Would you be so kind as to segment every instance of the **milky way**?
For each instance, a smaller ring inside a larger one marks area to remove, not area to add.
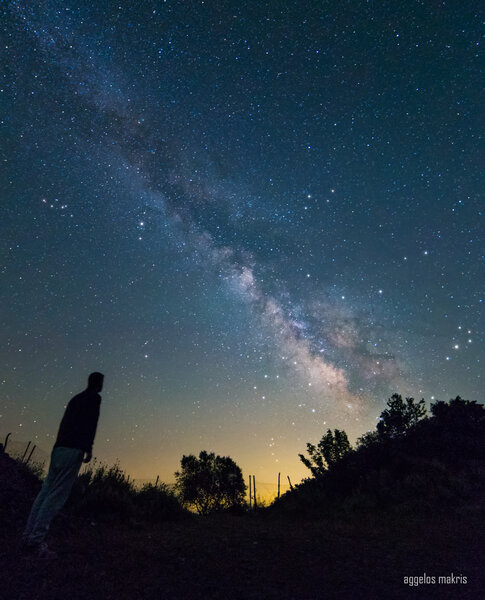
[[[1,115],[2,139],[2,372],[0,434],[11,430],[18,439],[32,439],[49,451],[66,400],[83,386],[86,373],[96,369],[106,373],[103,411],[96,445],[101,459],[117,459],[135,476],[150,477],[157,471],[169,480],[182,454],[206,449],[233,456],[244,468],[267,480],[279,468],[297,478],[304,474],[297,455],[329,427],[345,428],[353,438],[372,428],[387,399],[394,391],[428,400],[459,395],[478,400],[483,342],[483,181],[479,158],[480,107],[479,18],[472,8],[444,3],[302,3],[183,3],[167,2],[111,3],[9,2],[3,6]]]

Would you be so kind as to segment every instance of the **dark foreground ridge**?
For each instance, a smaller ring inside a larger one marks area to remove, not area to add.
[[[262,513],[239,516],[226,514],[178,519],[151,524],[131,520],[127,523],[76,516],[70,504],[52,527],[51,543],[58,554],[57,560],[48,561],[26,558],[16,553],[16,546],[30,506],[40,483],[26,467],[5,454],[0,454],[0,525],[2,598],[14,600],[73,600],[248,599],[347,599],[468,598],[476,600],[481,597],[484,582],[480,580],[483,545],[483,513],[479,505],[425,515],[367,512],[298,520],[294,515]],[[446,583],[438,583],[439,576],[448,578]],[[436,578],[436,584],[429,583],[431,576]]]

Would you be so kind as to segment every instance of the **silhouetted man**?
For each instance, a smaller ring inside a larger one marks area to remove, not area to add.
[[[53,558],[56,554],[49,549],[44,541],[51,522],[67,500],[82,463],[91,461],[92,455],[92,448],[98,421],[101,399],[99,393],[103,387],[104,375],[98,372],[89,374],[87,389],[71,399],[66,409],[60,425],[56,441],[52,452],[48,474],[32,507],[23,536],[22,550],[26,553],[45,558]]]

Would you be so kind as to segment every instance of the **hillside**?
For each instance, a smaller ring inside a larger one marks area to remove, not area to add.
[[[483,588],[480,566],[483,544],[481,511],[474,507],[437,514],[400,516],[372,512],[351,514],[334,518],[327,515],[309,519],[269,515],[267,511],[243,516],[219,515],[164,522],[152,525],[138,522],[114,523],[83,518],[64,510],[51,529],[50,542],[60,558],[50,562],[22,558],[14,550],[39,482],[25,467],[4,454],[0,454],[0,526],[2,597],[14,600],[123,600],[257,599],[302,600],[362,598],[403,600],[414,596],[430,599],[463,598],[478,599]],[[425,573],[429,576],[464,575],[468,583],[422,585],[417,589],[404,583],[405,576],[419,576]]]
[[[391,513],[404,519],[418,515],[438,518],[444,515],[454,513],[480,511],[485,508],[485,411],[483,405],[457,398],[448,403],[438,402],[430,408],[434,416],[419,419],[411,426],[390,434],[372,432],[362,438],[356,449],[351,450],[327,468],[312,467],[317,475],[304,481],[291,492],[286,494],[269,509],[273,512],[317,517],[324,511],[343,516],[354,513],[369,514],[382,514]]]

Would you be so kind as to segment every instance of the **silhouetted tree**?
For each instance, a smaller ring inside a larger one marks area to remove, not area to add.
[[[313,476],[319,476],[336,463],[352,449],[346,433],[342,430],[335,429],[333,434],[329,428],[327,432],[321,439],[317,446],[307,442],[307,450],[309,458],[305,457],[303,454],[299,454],[299,458],[307,468],[309,468]]]
[[[368,431],[357,439],[356,444],[357,448],[368,447],[380,441],[379,435],[377,431]]]
[[[392,438],[402,436],[422,418],[426,415],[426,410],[423,399],[416,403],[413,397],[407,397],[404,402],[401,395],[397,394],[393,394],[391,398],[387,401],[388,408],[381,413],[377,428],[380,438]]]
[[[449,403],[442,401],[438,401],[431,405],[431,414],[439,421],[446,421],[459,424],[471,423],[473,422],[477,423],[482,422],[485,418],[485,413],[484,406],[474,401],[465,400],[458,396],[454,399],[450,399]]]
[[[215,511],[244,505],[246,487],[240,467],[229,457],[217,456],[213,453],[201,451],[198,458],[193,455],[183,456],[181,460],[181,470],[175,473],[177,487],[180,493],[182,502],[195,508],[200,515]]]
[[[436,453],[452,456],[455,461],[468,460],[485,453],[485,409],[483,405],[473,401],[464,400],[458,396],[448,402],[438,401],[431,406],[431,411],[433,416],[430,420],[432,427],[428,439],[428,445],[432,445]]]

